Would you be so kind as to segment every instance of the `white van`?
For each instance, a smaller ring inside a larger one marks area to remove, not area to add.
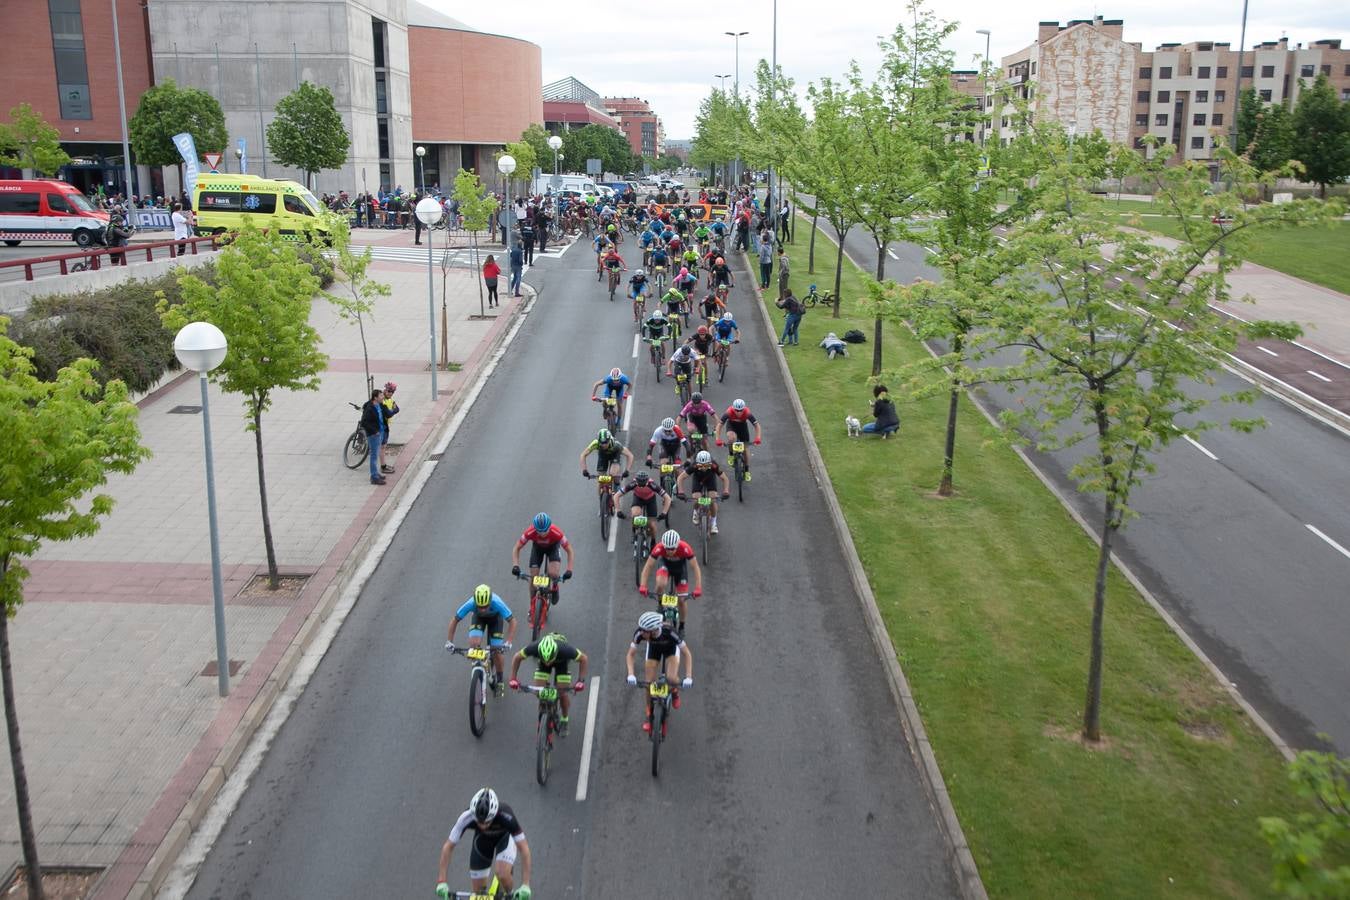
[[[585,194],[597,195],[599,192],[594,179],[587,175],[567,174],[557,176],[561,181],[560,190],[576,191]],[[533,186],[533,193],[541,195],[550,192],[553,175],[541,175],[535,182]]]

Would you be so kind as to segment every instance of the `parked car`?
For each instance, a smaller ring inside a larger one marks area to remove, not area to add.
[[[109,221],[109,213],[94,206],[77,188],[63,181],[43,179],[29,180],[0,180],[0,239],[8,246],[18,246],[21,241],[38,242],[74,241],[80,248],[103,242]]]

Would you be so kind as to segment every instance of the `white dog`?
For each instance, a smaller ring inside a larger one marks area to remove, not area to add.
[[[859,437],[861,433],[860,431],[861,425],[860,421],[856,416],[848,415],[845,419],[848,437]]]

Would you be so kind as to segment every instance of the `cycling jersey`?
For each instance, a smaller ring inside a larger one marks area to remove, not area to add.
[[[596,440],[592,440],[587,446],[584,452],[588,455],[593,452],[598,453],[598,468],[603,471],[612,464],[620,460],[623,456],[624,446],[616,440],[611,440],[607,446]]]
[[[668,261],[668,256],[665,249],[658,247],[652,251],[652,263],[653,267],[663,267],[667,265]]]
[[[513,614],[511,610],[499,596],[493,593],[489,605],[480,610],[477,606],[472,596],[459,607],[454,616],[455,620],[462,620],[472,612],[481,617],[499,617],[504,620],[512,619]]]
[[[654,238],[653,233],[649,230],[644,230],[640,238],[640,243],[642,247],[646,248],[650,246]]]
[[[606,397],[614,396],[616,393],[621,398],[627,394],[631,388],[631,382],[627,375],[621,375],[616,379],[611,376],[606,375],[602,382],[601,386]]]
[[[683,584],[686,580],[687,561],[695,558],[695,552],[687,542],[681,540],[675,550],[671,551],[666,549],[663,545],[658,543],[651,551],[651,558],[660,561],[671,578],[678,584]]]
[[[720,221],[716,221],[711,227],[712,230],[719,238],[725,236],[726,230],[726,225]]]
[[[667,307],[667,312],[670,314],[678,313],[684,301],[684,294],[677,289],[673,288],[664,295],[663,300]]]
[[[697,357],[694,352],[688,345],[681,345],[672,355],[670,359],[672,365],[679,366],[687,372],[690,367],[697,361]]]
[[[496,816],[487,823],[477,823],[471,810],[467,810],[459,816],[448,837],[449,843],[457,846],[467,832],[471,839],[470,873],[491,868],[492,860],[505,849],[509,842],[520,844],[526,842],[523,828],[509,805],[500,803]]]
[[[603,258],[603,263],[607,268],[616,271],[625,264],[621,257],[616,253],[612,251]]]
[[[721,285],[724,284],[729,286],[730,282],[731,274],[729,266],[724,263],[722,266],[713,265],[712,272],[714,283]]]
[[[726,424],[729,432],[734,433],[741,442],[749,441],[749,425],[757,424],[757,420],[748,407],[738,412],[733,407],[729,407],[721,417],[722,423]]]
[[[607,242],[607,238],[603,235],[597,235],[593,240],[594,249],[596,254],[599,255],[602,253]]]
[[[738,326],[734,319],[730,320],[718,319],[713,326],[718,338],[723,339],[730,339],[734,332],[738,331]]]
[[[709,294],[702,299],[701,304],[701,310],[705,318],[715,318],[720,314],[719,310],[725,310],[725,304],[713,294]]]
[[[620,496],[632,493],[635,501],[646,502],[650,500],[663,498],[669,496],[658,481],[649,480],[646,486],[639,485],[635,480],[631,480],[620,490]]]
[[[685,404],[679,415],[685,420],[699,426],[699,432],[707,433],[708,415],[716,415],[716,410],[705,400],[697,405],[691,401]]]
[[[517,547],[522,547],[528,543],[532,543],[536,546],[548,548],[559,547],[564,549],[571,546],[564,533],[556,524],[552,524],[544,534],[540,534],[532,525],[522,534],[517,543]]]
[[[722,471],[719,464],[715,461],[705,466],[701,466],[694,463],[686,462],[683,469],[690,477],[692,484],[690,493],[713,493],[717,491]]]
[[[654,432],[649,443],[649,448],[659,443],[664,446],[671,445],[677,445],[685,440],[685,436],[682,430],[677,425],[669,432],[659,426]]]
[[[658,319],[647,318],[643,324],[643,337],[649,339],[663,339],[668,336],[669,330],[669,322],[665,319]]]
[[[528,644],[519,651],[519,655],[537,660],[535,676],[541,673],[552,673],[559,682],[570,683],[570,678],[563,679],[568,675],[569,664],[581,656],[581,651],[566,641],[558,641],[556,656],[552,662],[546,663],[539,658],[538,641]]]
[[[690,339],[690,345],[694,348],[696,352],[705,356],[710,355],[715,337],[710,333],[701,335],[696,332]]]
[[[636,650],[644,641],[647,645],[645,658],[651,660],[663,660],[668,657],[673,656],[679,658],[680,650],[684,643],[683,638],[664,622],[662,628],[654,638],[639,629],[635,631],[630,646]]]
[[[645,275],[641,276],[634,275],[630,280],[630,286],[634,295],[641,293],[644,294],[648,292],[649,288]]]

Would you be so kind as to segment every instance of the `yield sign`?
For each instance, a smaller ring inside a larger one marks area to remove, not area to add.
[[[223,154],[219,152],[207,152],[202,155],[212,172],[217,172],[222,158]]]

